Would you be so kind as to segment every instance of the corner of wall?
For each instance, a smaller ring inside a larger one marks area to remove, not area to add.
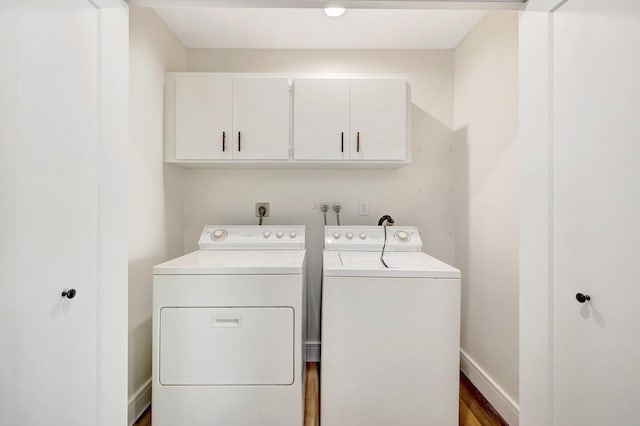
[[[519,260],[518,251],[518,121],[518,13],[510,11],[492,11],[487,14],[454,50],[454,135],[453,144],[455,171],[453,195],[455,214],[455,263],[462,271],[462,310],[461,369],[510,424],[518,424],[518,324],[519,320],[518,277]]]
[[[151,364],[152,266],[184,253],[183,185],[186,172],[173,166],[166,166],[163,161],[163,143],[164,75],[166,71],[184,71],[187,67],[187,51],[178,38],[171,32],[153,9],[130,8],[130,140],[128,149],[129,165],[129,384],[129,417],[139,415],[150,402]]]

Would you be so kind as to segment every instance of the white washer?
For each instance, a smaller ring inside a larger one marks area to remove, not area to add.
[[[193,426],[302,426],[304,410],[305,273],[305,226],[206,226],[200,238],[200,250],[154,267],[153,318],[153,376],[152,397],[154,426],[188,425]]]
[[[460,271],[421,252],[422,241],[417,228],[401,226],[386,227],[385,267],[379,257],[385,241],[385,227],[330,227],[325,227],[325,250],[323,256],[321,373],[321,426],[453,426],[458,424],[459,355],[460,323]]]

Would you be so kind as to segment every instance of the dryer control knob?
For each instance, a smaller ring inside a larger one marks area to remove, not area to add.
[[[289,235],[292,239],[296,237],[297,235],[298,234],[294,231],[291,231]]]
[[[266,230],[263,234],[264,238],[269,238],[271,236],[271,232],[267,231]]]
[[[360,232],[359,237],[361,240],[365,240],[366,239],[366,235],[365,233],[361,233]]]
[[[339,239],[341,234],[337,232],[333,234],[334,239],[337,239],[335,240]]]
[[[347,239],[351,240],[353,237],[354,236],[353,233],[349,232],[347,233],[346,234]]]
[[[283,237],[284,233],[283,235],[283,232],[280,232],[280,231],[276,233],[276,237],[279,239]]]
[[[404,242],[408,241],[409,237],[409,235],[407,232],[403,231],[399,231],[397,234],[398,239],[399,239]]]
[[[227,233],[225,230],[221,229],[217,229],[213,231],[210,236],[211,240],[216,241],[221,241],[225,239],[227,235]]]

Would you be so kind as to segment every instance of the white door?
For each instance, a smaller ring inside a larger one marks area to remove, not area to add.
[[[123,424],[126,414],[126,346],[126,300],[126,215],[119,213],[126,210],[126,186],[121,175],[126,173],[125,152],[127,100],[120,90],[128,85],[126,62],[128,25],[127,13],[119,3],[111,10],[99,10],[88,0],[23,0],[13,2],[12,19],[4,22],[6,1],[0,7],[3,23],[2,34],[12,41],[12,53],[3,50],[2,97],[0,104],[0,151],[2,171],[0,183],[0,245],[3,272],[0,287],[3,296],[0,361],[0,424],[13,426],[56,425],[74,426]],[[75,296],[63,297],[63,291],[75,290]],[[106,321],[112,311],[120,315],[112,321]],[[104,292],[100,282],[108,283],[108,292]],[[4,316],[5,308],[12,312],[11,319]],[[104,46],[118,48],[105,53]],[[102,76],[105,70],[118,71]]]
[[[175,126],[176,160],[216,160],[232,158],[232,142],[231,138],[232,124],[232,79],[228,77],[178,77],[175,82],[176,100],[176,122]]]
[[[346,79],[300,79],[294,81],[294,134],[293,138],[294,148],[294,158],[300,160],[340,160],[349,158],[349,150],[350,94],[350,82]]]
[[[89,2],[81,0],[65,0],[54,5],[23,8],[19,27],[18,84],[18,139],[19,143],[17,208],[16,339],[16,420],[19,425],[87,425],[87,419],[96,419],[97,406],[96,291],[98,209],[96,197],[98,183],[96,165],[97,152],[98,84],[98,12]],[[78,292],[72,300],[60,295],[66,289],[74,289]]]
[[[275,78],[242,77],[233,79],[233,158],[245,160],[281,160],[289,158],[290,110],[290,104],[289,83],[287,78]]]
[[[640,4],[635,0],[583,0],[568,2],[554,14],[554,75],[553,231],[554,333],[554,425],[561,426],[637,425],[640,402],[640,330],[640,273],[637,267],[640,254],[640,50],[636,45],[640,37]],[[576,299],[576,293],[588,294],[592,300],[581,304]]]
[[[407,116],[407,86],[405,80],[395,79],[360,79],[351,81],[351,133],[350,158],[364,160],[406,160]]]

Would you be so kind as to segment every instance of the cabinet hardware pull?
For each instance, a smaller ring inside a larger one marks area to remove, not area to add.
[[[341,132],[341,152],[344,153],[344,132]]]
[[[225,152],[225,145],[226,133],[224,130],[222,133],[222,151]]]
[[[241,133],[242,132],[238,131],[238,152],[242,151],[241,150]]]
[[[360,150],[360,132],[357,132],[357,151],[359,154]]]

